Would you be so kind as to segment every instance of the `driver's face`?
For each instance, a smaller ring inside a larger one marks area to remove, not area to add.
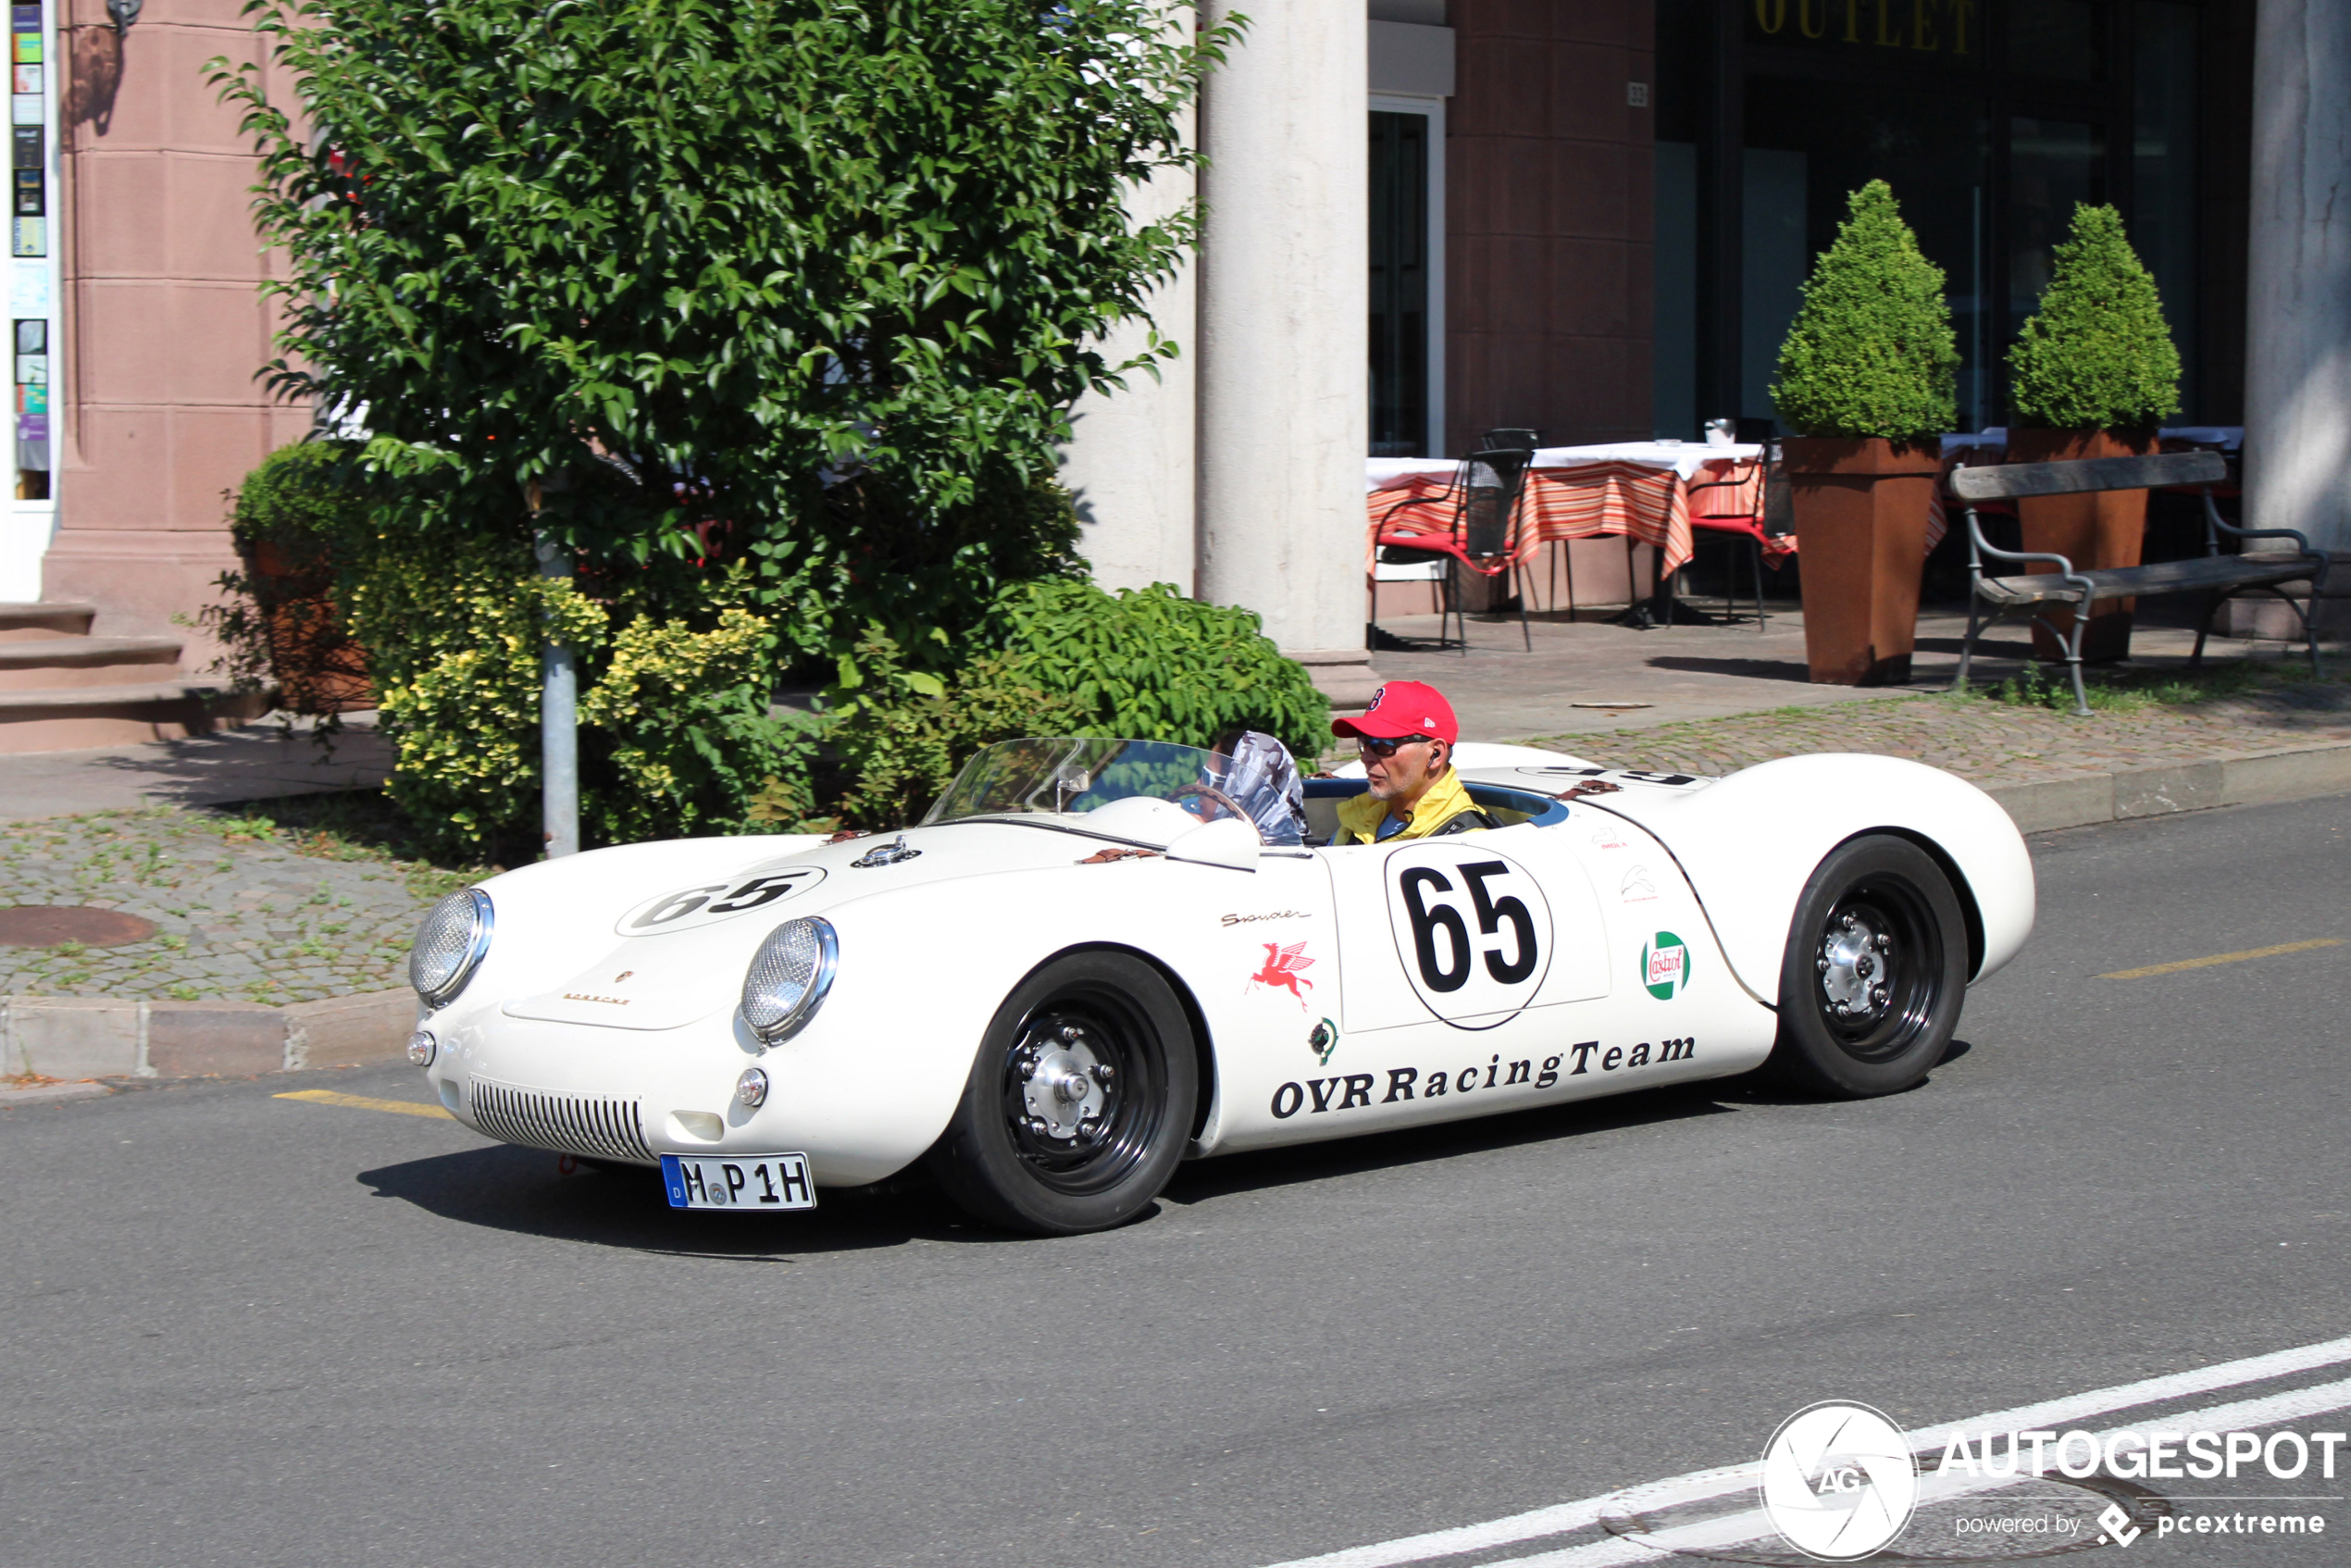
[[[1450,744],[1441,740],[1421,740],[1399,746],[1389,757],[1382,758],[1368,748],[1358,748],[1369,779],[1369,791],[1375,799],[1408,807],[1418,801],[1433,781],[1443,773]]]

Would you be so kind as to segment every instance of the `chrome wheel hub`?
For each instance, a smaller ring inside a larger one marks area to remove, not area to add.
[[[1014,1063],[1027,1131],[1034,1137],[1064,1142],[1099,1139],[1109,1105],[1113,1067],[1099,1059],[1079,1026],[1065,1025],[1041,1033],[1024,1045]]]
[[[1893,940],[1885,927],[1888,923],[1873,912],[1847,910],[1831,920],[1822,938],[1817,961],[1823,1000],[1829,1013],[1841,1023],[1870,1024],[1885,1014],[1893,990]]]

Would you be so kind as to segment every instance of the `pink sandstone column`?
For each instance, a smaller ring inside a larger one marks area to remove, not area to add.
[[[270,449],[299,437],[309,426],[308,408],[274,405],[255,373],[271,355],[272,317],[255,290],[270,262],[261,255],[249,208],[256,165],[233,110],[218,103],[202,68],[213,56],[249,57],[258,43],[239,16],[241,0],[150,0],[126,37],[118,38],[100,0],[68,0],[59,39],[70,92],[61,106],[64,309],[56,484],[61,521],[43,572],[44,598],[94,602],[98,634],[169,633],[174,614],[191,614],[217,597],[212,579],[236,563],[227,529],[228,494]],[[191,635],[184,667],[200,670],[214,653]]]

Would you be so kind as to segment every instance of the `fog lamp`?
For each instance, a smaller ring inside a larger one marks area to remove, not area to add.
[[[767,1076],[763,1069],[753,1067],[744,1071],[738,1079],[735,1093],[737,1101],[747,1109],[758,1109],[765,1101],[768,1093],[769,1084]]]
[[[412,1064],[420,1067],[429,1066],[437,1055],[437,1039],[429,1031],[418,1030],[410,1035],[407,1044],[407,1057]]]

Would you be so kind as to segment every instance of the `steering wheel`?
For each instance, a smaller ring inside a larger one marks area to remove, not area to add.
[[[1216,787],[1202,783],[1193,783],[1178,787],[1169,796],[1172,803],[1188,796],[1198,796],[1206,804],[1222,810],[1237,819],[1254,827],[1254,818],[1227,794]],[[1213,811],[1204,809],[1197,814],[1204,823],[1215,819]]]

